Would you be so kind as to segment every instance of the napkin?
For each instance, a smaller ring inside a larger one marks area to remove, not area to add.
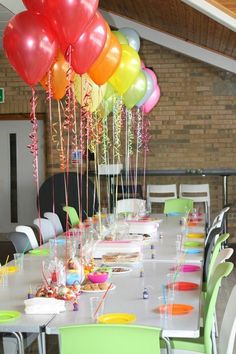
[[[66,310],[65,307],[65,301],[52,298],[35,297],[35,298],[24,300],[25,308],[25,313],[28,314],[58,314]]]

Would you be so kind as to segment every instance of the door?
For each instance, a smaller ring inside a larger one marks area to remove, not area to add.
[[[32,225],[33,219],[37,217],[36,198],[37,198],[36,185],[33,176],[33,157],[28,146],[31,142],[29,135],[33,126],[29,120],[13,120],[5,121],[0,121],[0,234],[14,230],[17,224]],[[38,120],[38,134],[39,146],[38,150],[39,170],[39,185],[43,182],[45,173],[44,172],[44,124],[43,120]]]

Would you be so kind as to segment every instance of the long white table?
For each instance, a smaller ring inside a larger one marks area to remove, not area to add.
[[[117,287],[113,290],[110,290],[105,301],[104,313],[134,313],[137,317],[135,324],[140,325],[154,326],[163,328],[163,335],[167,337],[199,337],[200,307],[201,279],[202,271],[191,273],[180,273],[177,277],[176,281],[189,281],[199,284],[199,289],[188,291],[175,291],[175,303],[180,303],[192,305],[194,309],[189,314],[185,315],[171,316],[167,321],[163,322],[159,314],[155,310],[158,306],[158,298],[162,293],[162,286],[165,281],[165,276],[173,265],[173,263],[163,263],[148,261],[143,264],[144,276],[140,278],[140,267],[134,268],[132,272],[124,274],[118,274],[112,275],[112,283]],[[93,292],[90,293],[82,293],[79,299],[79,311],[75,313],[72,309],[72,305],[68,304],[68,310],[56,316],[46,325],[46,334],[58,334],[58,328],[62,326],[91,323],[89,297],[100,295]],[[143,299],[143,291],[146,286],[150,295],[148,299]]]
[[[176,260],[176,244],[175,246],[176,235],[180,233],[181,229],[179,222],[179,217],[169,217],[157,215],[162,219],[157,236],[144,243],[144,258],[142,264],[144,272],[144,277],[140,279],[140,264],[132,272],[125,274],[113,275],[112,282],[116,285],[115,289],[110,291],[105,303],[105,313],[123,312],[134,313],[137,317],[136,324],[161,327],[163,330],[163,335],[167,337],[199,337],[200,310],[200,300],[202,272],[190,273],[179,273],[177,281],[191,281],[199,284],[199,289],[192,291],[175,291],[175,303],[182,303],[191,305],[195,308],[190,314],[178,316],[174,316],[166,322],[161,321],[160,316],[154,309],[158,306],[158,296],[161,295],[163,280],[166,274],[173,265]],[[41,353],[46,353],[45,342],[45,333],[50,334],[58,334],[58,328],[61,326],[82,323],[91,323],[90,317],[89,298],[96,293],[82,293],[79,302],[79,311],[75,313],[72,309],[72,303],[67,303],[67,311],[58,315],[28,315],[24,314],[24,301],[27,297],[30,284],[34,291],[38,283],[42,283],[42,261],[48,258],[44,256],[35,256],[27,254],[24,261],[24,271],[20,273],[9,274],[9,284],[8,288],[0,290],[1,310],[15,310],[21,312],[21,317],[15,320],[4,323],[0,323],[0,332],[33,333],[37,334],[39,339],[39,349]],[[203,258],[203,253],[195,255],[185,255],[184,259],[185,263],[193,263],[201,265]],[[149,299],[144,300],[142,297],[144,287],[147,287],[149,291]],[[195,228],[191,228],[190,233],[203,232],[203,226]],[[164,233],[162,238],[157,237],[160,233]],[[49,247],[46,243],[43,248]],[[154,249],[151,249],[151,245],[154,245]],[[154,259],[151,257],[154,252]]]

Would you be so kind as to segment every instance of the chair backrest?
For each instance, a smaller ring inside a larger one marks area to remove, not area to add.
[[[25,253],[32,249],[28,236],[24,233],[15,231],[11,232],[7,235],[8,238],[13,244],[17,253]]]
[[[215,227],[217,228],[212,229],[210,234],[208,238],[207,244],[205,244],[204,256],[203,273],[203,280],[206,281],[207,281],[208,277],[209,267],[211,260],[212,254],[216,241],[216,240],[219,236],[221,232],[221,228],[219,228]]]
[[[146,205],[146,201],[142,199],[131,198],[129,199],[122,199],[117,201],[116,208],[116,212],[117,214],[122,213],[132,213],[145,212]]]
[[[163,203],[168,199],[176,199],[177,197],[177,189],[176,184],[160,185],[149,185],[151,184],[147,185],[147,205],[151,207],[151,203]]]
[[[61,354],[79,354],[83,353],[90,354],[141,354],[145,353],[152,354],[160,354],[160,328],[155,328],[143,326],[123,325],[111,324],[113,325],[99,324],[90,324],[88,325],[80,325],[64,327],[59,328],[61,348]]]
[[[234,285],[227,303],[222,322],[221,327],[219,338],[219,354],[233,354],[234,352],[234,346],[236,331],[236,308],[235,304],[236,294],[236,285]]]
[[[33,222],[38,228],[40,233],[41,233],[43,243],[47,242],[50,238],[52,238],[56,236],[55,231],[53,225],[50,220],[43,218],[35,218]]]
[[[191,199],[177,198],[175,199],[170,199],[165,201],[164,208],[164,214],[172,215],[185,214],[192,211],[193,207],[193,202]]]
[[[78,225],[80,222],[80,220],[77,212],[75,208],[70,206],[64,206],[63,208],[63,212],[64,210],[68,215],[70,225],[72,228],[78,226]]]
[[[234,267],[234,264],[230,262],[226,262],[218,265],[211,277],[209,283],[207,290],[205,303],[204,308],[204,338],[205,352],[208,354],[212,354],[212,345],[211,334],[214,316],[217,298],[221,283],[223,277],[228,276],[232,271]]]
[[[208,277],[211,276],[212,271],[212,267],[214,266],[216,259],[222,247],[222,244],[228,239],[230,235],[229,233],[225,233],[225,234],[220,235],[218,239],[217,239],[213,248],[209,265],[208,272]]]
[[[56,234],[58,235],[63,233],[63,228],[60,220],[58,215],[56,213],[50,212],[45,212],[44,215],[44,217],[50,220],[54,227]]]
[[[191,199],[195,202],[207,202],[209,207],[210,207],[210,197],[209,184],[180,184],[179,189],[179,197],[182,198],[187,198]]]
[[[224,262],[226,260],[230,258],[234,252],[234,249],[232,248],[223,248],[219,253],[216,258],[214,263],[211,269],[211,274],[213,274],[216,268],[219,264]]]
[[[28,237],[29,243],[30,241],[31,249],[34,249],[38,247],[39,246],[38,243],[37,239],[33,230],[31,227],[23,225],[17,225],[15,229],[18,232],[25,233]]]

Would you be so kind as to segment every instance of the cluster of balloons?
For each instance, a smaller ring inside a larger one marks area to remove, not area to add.
[[[150,112],[160,98],[160,91],[155,73],[143,65],[138,54],[140,46],[140,39],[138,33],[130,28],[123,28],[118,31],[111,31],[109,26],[98,11],[98,0],[22,0],[27,10],[15,15],[9,22],[4,31],[3,40],[4,50],[11,64],[24,81],[32,87],[39,82],[46,90],[48,86],[48,72],[51,71],[51,84],[53,97],[58,100],[65,95],[68,84],[68,71],[70,70],[70,78],[74,83],[76,99],[81,103],[84,97],[81,88],[84,79],[89,79],[96,97],[91,111],[95,110],[103,98],[109,104],[114,97],[118,95],[122,97],[124,103],[129,110],[135,106],[142,108],[144,113]]]

